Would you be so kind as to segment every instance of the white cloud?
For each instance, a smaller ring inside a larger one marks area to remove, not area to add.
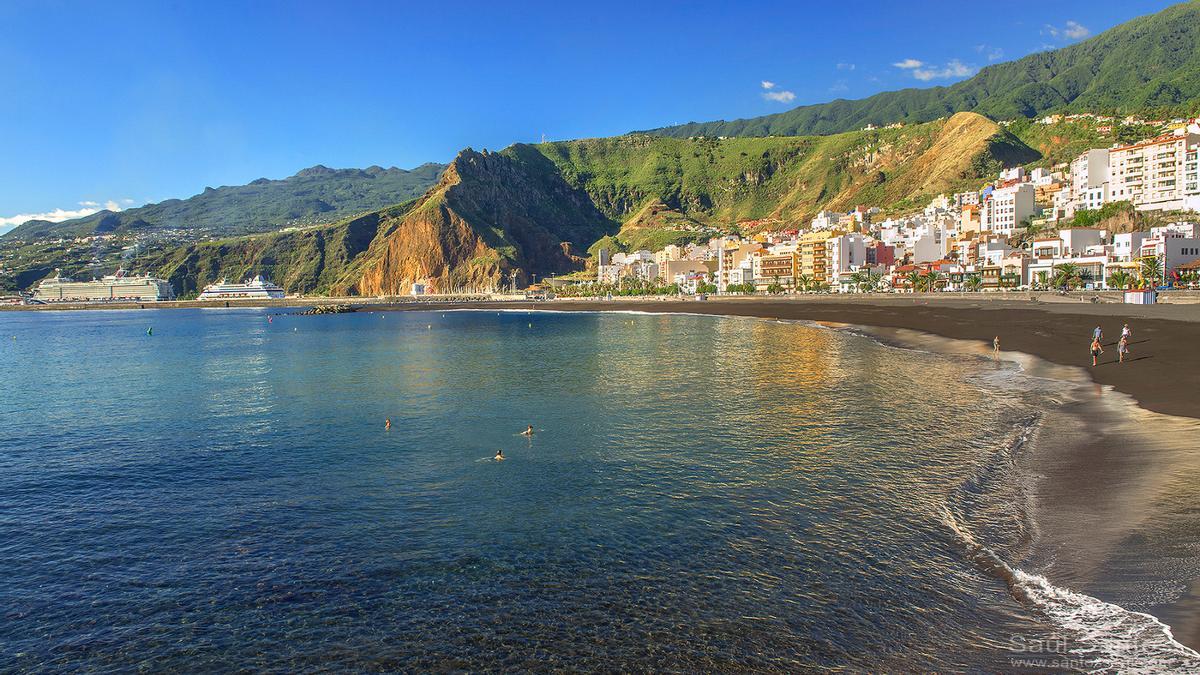
[[[51,222],[60,222],[94,214],[103,208],[112,211],[122,211],[122,205],[114,200],[108,200],[103,204],[93,201],[80,201],[78,209],[67,209],[57,208],[49,212],[19,214],[7,217],[0,216],[0,233],[4,233],[29,220],[43,220]],[[127,204],[131,204],[133,200],[127,199],[120,200]]]
[[[829,89],[830,92],[839,93],[848,91],[849,89],[847,82],[844,80],[837,80]]]
[[[1048,24],[1043,27],[1042,34],[1047,34],[1056,39],[1064,38],[1070,40],[1076,40],[1084,38],[1091,34],[1090,29],[1073,20],[1068,20],[1063,27],[1058,27]]]
[[[1003,58],[1005,53],[1003,49],[998,47],[994,47],[984,44],[976,45],[976,51],[987,58],[988,61],[995,61]]]
[[[912,58],[907,58],[901,61],[893,63],[894,66],[901,69],[916,69],[926,65],[922,61]]]
[[[761,87],[765,90],[770,90],[776,88],[776,83],[766,80],[761,81]]]
[[[966,65],[957,59],[952,59],[943,67],[919,68],[912,70],[913,77],[922,81],[928,81],[936,79],[941,79],[958,78],[970,76],[977,70],[975,67]]]
[[[1090,35],[1091,31],[1084,26],[1074,21],[1067,21],[1064,33],[1069,39],[1081,39]]]
[[[836,66],[837,70],[854,71],[856,68],[856,64],[852,63],[837,63]]]
[[[781,90],[779,91],[772,91],[763,93],[764,99],[771,101],[786,103],[793,101],[795,99],[795,95],[792,91]]]

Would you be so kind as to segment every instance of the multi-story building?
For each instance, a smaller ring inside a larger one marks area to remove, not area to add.
[[[803,234],[798,241],[798,250],[799,264],[797,270],[798,274],[806,275],[816,283],[830,283],[826,243],[830,238],[841,235],[843,233],[831,231],[816,231]]]
[[[826,239],[827,263],[828,267],[827,274],[830,279],[837,279],[844,273],[852,272],[866,264],[866,247],[863,235],[859,233],[848,233]]]
[[[1086,209],[1097,209],[1109,199],[1110,167],[1110,152],[1105,149],[1092,149],[1083,153],[1071,163],[1071,175],[1070,198],[1067,208],[1067,216],[1073,215],[1074,211]]]
[[[1184,208],[1193,211],[1200,211],[1200,144],[1192,144],[1185,153],[1184,180]]]
[[[983,205],[981,215],[981,224],[984,229],[993,232],[1008,235],[1023,227],[1022,223],[1035,214],[1035,188],[1026,182],[994,189]]]
[[[1074,255],[1082,255],[1102,244],[1105,234],[1103,229],[1079,227],[1077,228],[1067,228],[1059,230],[1059,236],[1063,243],[1063,250],[1067,253]]]
[[[1131,232],[1129,233],[1121,233],[1113,235],[1112,240],[1112,254],[1117,261],[1124,262],[1130,262],[1137,256],[1141,249],[1142,242],[1151,236],[1146,232]]]
[[[718,249],[717,285],[719,291],[723,292],[728,285],[744,283],[743,279],[746,275],[742,272],[741,264],[748,261],[753,253],[762,249],[761,245],[756,243],[730,242]]]
[[[1200,140],[1200,135],[1185,133],[1180,135],[1164,135],[1132,145],[1116,147],[1110,150],[1110,199],[1114,201],[1130,201],[1140,210],[1160,209],[1165,210],[1184,209],[1186,150]]]
[[[798,254],[794,250],[780,253],[767,253],[753,257],[754,264],[753,273],[757,288],[764,291],[772,284],[777,283],[784,288],[790,290],[795,289],[795,277],[797,273],[798,261]]]

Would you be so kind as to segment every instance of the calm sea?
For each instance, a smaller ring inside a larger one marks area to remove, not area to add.
[[[1057,647],[1066,630],[1058,605],[1090,605],[1008,564],[1025,556],[1032,535],[1010,467],[1055,389],[1039,390],[1010,363],[892,348],[850,333],[799,324],[708,317],[505,312],[383,313],[269,318],[265,309],[0,313],[0,670],[546,670],[787,671],[838,667],[880,670],[1012,669],[1024,657],[1096,658]]]

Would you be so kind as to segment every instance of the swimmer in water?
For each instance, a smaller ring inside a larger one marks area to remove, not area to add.
[[[525,431],[521,432],[521,435],[532,436],[534,433],[534,428],[532,425],[528,425],[527,429]]]
[[[391,424],[390,417],[385,419],[385,430],[390,430],[391,426]]]
[[[495,461],[502,461],[506,458],[503,455],[503,454],[502,450],[498,450],[494,458]]]

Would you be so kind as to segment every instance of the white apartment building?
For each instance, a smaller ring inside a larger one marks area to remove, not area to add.
[[[1113,234],[1112,253],[1115,259],[1119,262],[1131,262],[1136,255],[1140,252],[1143,241],[1150,237],[1150,234],[1146,232],[1132,232],[1128,233]]]
[[[1130,201],[1140,210],[1160,209],[1165,210],[1178,210],[1184,208],[1186,151],[1200,140],[1200,135],[1185,133],[1180,135],[1164,135],[1133,145],[1117,147],[1110,150],[1110,198],[1114,201]]]
[[[981,224],[984,229],[993,232],[1007,235],[1022,227],[1022,222],[1035,215],[1035,189],[1030,183],[1022,183],[997,189],[992,192],[988,200],[983,203],[981,215]]]
[[[1184,208],[1195,211],[1200,211],[1200,144],[1192,144],[1185,153],[1184,178]]]
[[[1060,230],[1059,235],[1064,245],[1064,251],[1069,254],[1082,255],[1090,249],[1102,244],[1106,233],[1105,230],[1094,228],[1069,228]]]
[[[827,273],[830,279],[838,279],[841,274],[854,271],[866,264],[866,244],[863,235],[859,233],[850,233],[830,238],[825,242],[827,253]]]
[[[1071,183],[1070,202],[1068,206],[1068,215],[1072,215],[1074,211],[1085,209],[1097,209],[1109,200],[1110,172],[1110,152],[1105,149],[1092,149],[1083,153],[1071,162]]]

